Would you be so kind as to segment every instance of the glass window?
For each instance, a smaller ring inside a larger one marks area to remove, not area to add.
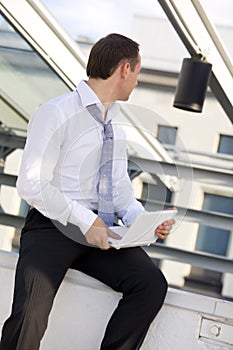
[[[231,232],[225,229],[217,228],[204,225],[199,225],[198,234],[196,244],[196,250],[218,255],[225,256],[227,255],[227,253]],[[208,270],[193,266],[190,271],[190,275],[186,277],[185,282],[185,287],[194,291],[205,291],[205,294],[212,295],[217,295],[221,294],[222,284],[222,273],[220,272]],[[233,198],[211,194],[206,193],[204,197],[203,210],[228,214],[233,214]]]
[[[200,224],[196,246],[197,250],[205,251],[211,253],[225,256],[227,251],[229,237],[230,231],[223,229],[201,225]],[[203,209],[205,210],[228,214],[233,214],[233,198],[227,197],[211,194],[206,193],[204,197]]]
[[[1,15],[0,17],[0,109],[1,115],[0,120],[6,128],[14,129],[18,135],[20,131],[18,129],[26,131],[27,123],[31,115],[37,107],[44,102],[58,95],[68,92],[69,88],[65,84],[47,64],[43,60],[14,29]]]
[[[221,153],[233,155],[233,136],[224,135],[220,135],[218,150],[218,153]]]
[[[158,125],[157,137],[160,142],[164,144],[175,145],[177,132],[177,128],[175,127],[166,126],[162,125]]]

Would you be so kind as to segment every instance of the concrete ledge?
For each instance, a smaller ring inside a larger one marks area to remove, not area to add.
[[[141,350],[188,350],[228,350],[233,349],[233,303],[226,301],[199,295],[174,289],[169,289],[164,306],[151,326]],[[122,296],[102,283],[78,271],[69,270],[55,300],[53,309],[50,316],[48,329],[41,345],[41,350],[98,350],[103,335],[105,327],[111,314]],[[0,283],[1,287],[0,310],[0,328],[10,312],[12,298],[15,266],[17,259],[17,254],[0,251]],[[206,323],[211,322],[211,327],[210,331],[202,326]],[[220,328],[220,334],[216,336],[211,330]]]

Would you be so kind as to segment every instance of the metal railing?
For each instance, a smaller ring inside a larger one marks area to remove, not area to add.
[[[233,188],[233,180],[232,171],[224,171],[194,167],[187,166],[182,164],[169,163],[149,160],[131,156],[129,159],[129,170],[140,172],[141,168],[145,172],[152,174],[164,174],[183,178],[189,180],[196,181],[213,182],[224,186]],[[233,260],[226,257],[203,252],[191,251],[170,247],[164,244],[155,243],[155,244],[145,248],[146,252],[153,258],[171,260],[184,263],[214,271],[225,273],[233,273]],[[181,216],[183,221],[196,223],[233,231],[233,215],[207,211],[201,211],[178,206],[176,205],[178,211],[178,215]],[[155,200],[139,198],[146,206],[146,209],[151,211],[156,210],[161,210],[161,207],[165,209],[171,207],[171,203],[163,203]]]
[[[225,257],[201,252],[189,251],[183,249],[179,249],[167,246],[164,244],[155,243],[155,244],[145,248],[145,249],[152,258],[166,259],[181,262],[224,273],[233,273],[233,260]],[[233,215],[229,215],[220,213],[212,212],[202,211],[176,206],[179,214],[184,221],[207,225],[209,226],[221,228],[228,230],[232,230],[233,224]],[[177,171],[183,175],[190,176],[190,169],[186,169],[184,165],[171,164],[163,162],[152,161],[147,159],[143,159],[134,157],[129,157],[129,170],[137,170],[139,167],[145,171],[155,174],[162,171],[166,174],[173,175],[177,175]],[[232,175],[224,172],[215,172],[211,170],[192,168],[193,175],[196,180],[200,179],[214,179],[229,186],[233,187],[233,179]],[[0,224],[17,228],[19,229],[23,227],[25,217],[0,212]],[[158,201],[139,198],[143,203],[146,203],[147,210],[160,210],[162,205],[165,209],[172,205],[169,203],[162,203]],[[14,187],[17,177],[12,175],[2,173],[0,176],[0,184]]]

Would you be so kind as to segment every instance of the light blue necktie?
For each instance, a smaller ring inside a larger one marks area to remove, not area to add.
[[[91,105],[87,106],[87,109],[94,119],[103,125],[103,144],[100,163],[99,170],[99,180],[97,188],[98,194],[98,216],[104,221],[107,226],[112,226],[114,222],[114,209],[113,205],[112,182],[112,169],[113,147],[113,138],[114,138],[112,126],[111,121],[104,123],[101,112],[95,103]]]

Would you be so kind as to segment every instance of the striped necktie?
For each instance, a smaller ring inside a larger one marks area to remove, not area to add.
[[[103,144],[102,148],[100,164],[99,169],[99,179],[97,187],[98,195],[98,216],[104,221],[107,226],[112,226],[114,222],[114,209],[113,204],[112,181],[112,170],[113,148],[114,138],[112,126],[111,121],[104,123],[101,112],[95,103],[86,107],[88,111],[93,117],[96,121],[102,124],[103,128]]]

